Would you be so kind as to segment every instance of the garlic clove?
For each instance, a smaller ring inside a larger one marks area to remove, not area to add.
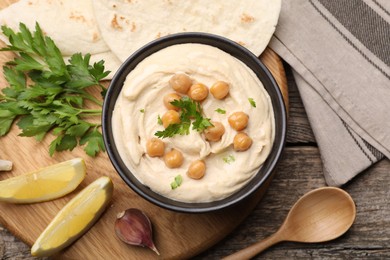
[[[0,159],[0,171],[8,171],[12,170],[12,162],[7,160],[4,160]]]
[[[131,208],[119,213],[115,222],[115,231],[118,237],[124,242],[131,245],[141,246],[145,246],[153,250],[157,255],[161,255],[160,254],[155,245],[153,241],[152,231],[152,227],[151,223],[149,219],[140,209]]]

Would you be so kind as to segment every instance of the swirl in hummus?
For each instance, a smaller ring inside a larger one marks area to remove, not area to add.
[[[254,177],[270,153],[274,139],[274,129],[275,125],[273,109],[270,97],[253,71],[240,61],[229,54],[219,49],[208,45],[187,43],[175,45],[163,49],[151,55],[138,64],[136,68],[129,73],[116,103],[112,120],[115,143],[122,160],[139,181],[161,195],[178,201],[194,203],[216,201],[224,198],[236,192]],[[228,82],[230,87],[228,96],[220,100],[215,98],[210,94],[201,104],[205,117],[223,124],[225,131],[220,141],[210,142],[206,140],[204,134],[191,129],[189,135],[176,135],[172,137],[162,139],[165,144],[165,152],[173,148],[178,150],[182,153],[184,160],[180,167],[171,169],[166,166],[163,159],[149,156],[146,152],[147,141],[154,137],[156,132],[165,129],[157,120],[168,110],[163,103],[163,97],[173,91],[169,84],[169,80],[177,73],[183,73],[187,75],[195,82],[201,83],[209,87],[217,81]],[[241,111],[249,115],[249,123],[243,131],[254,141],[247,151],[234,151],[233,146],[233,140],[238,131],[229,126],[228,117],[236,111]],[[186,172],[191,163],[197,160],[203,160],[206,165],[206,172],[203,178],[196,180],[187,176]],[[172,189],[171,184],[175,177],[180,175],[182,179],[179,187]]]

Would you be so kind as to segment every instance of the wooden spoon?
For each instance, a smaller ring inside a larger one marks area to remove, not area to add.
[[[291,209],[282,225],[277,232],[267,238],[231,255],[223,259],[226,260],[241,259],[249,259],[271,246],[282,241],[289,241],[311,243],[323,242],[335,239],[345,233],[351,226],[355,220],[356,212],[356,208],[353,200],[350,195],[341,189],[333,187],[322,187],[309,192],[299,199]]]

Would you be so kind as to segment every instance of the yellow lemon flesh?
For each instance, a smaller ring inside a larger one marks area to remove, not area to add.
[[[77,158],[49,166],[30,173],[14,177],[1,181],[0,182],[0,201],[15,203],[32,203],[51,200],[64,196],[74,190],[86,176],[86,168],[84,160],[80,158]]]
[[[113,194],[113,183],[109,177],[101,177],[89,185],[65,205],[63,209],[59,212],[38,238],[31,249],[31,254],[34,256],[41,257],[50,256],[58,252],[72,243],[83,234],[96,222],[107,206]]]

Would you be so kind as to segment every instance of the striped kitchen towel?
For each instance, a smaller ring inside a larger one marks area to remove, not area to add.
[[[318,144],[323,162],[324,174],[328,185],[341,186],[373,164],[384,157],[390,158],[390,0],[283,0],[278,26],[269,46],[293,67],[294,76]]]

